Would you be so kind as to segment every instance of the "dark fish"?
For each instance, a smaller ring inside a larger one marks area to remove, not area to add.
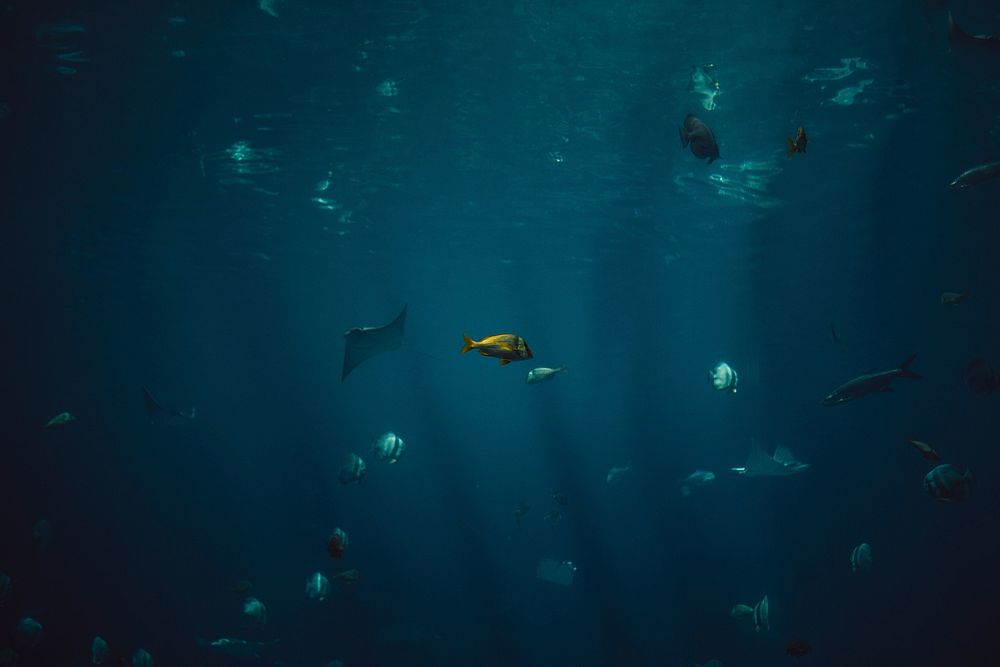
[[[688,114],[679,130],[682,147],[687,147],[690,143],[691,151],[698,159],[708,158],[708,165],[720,157],[718,146],[712,130],[702,121],[691,114]]]
[[[995,179],[1000,178],[1000,162],[995,162],[982,165],[969,169],[961,174],[948,184],[948,187],[955,190],[962,190]]]
[[[985,359],[977,358],[969,362],[963,372],[963,378],[969,388],[975,393],[981,394],[990,393],[996,390],[1000,385],[1000,376],[999,378],[997,372]]]
[[[940,501],[965,501],[975,477],[968,468],[962,473],[951,464],[941,464],[930,471],[924,478],[924,487],[928,494]]]
[[[865,374],[853,379],[837,388],[823,399],[823,404],[829,406],[836,405],[860,398],[868,394],[891,391],[890,383],[896,378],[919,379],[921,376],[909,370],[909,366],[915,360],[916,354],[909,356],[897,369]]]
[[[786,157],[791,158],[793,154],[798,153],[805,155],[808,143],[808,138],[803,127],[799,127],[795,139],[786,138],[788,146]]]
[[[989,35],[973,35],[967,32],[958,25],[949,10],[948,19],[948,38],[950,43],[955,46],[993,52],[1000,53],[1000,37]]]
[[[936,461],[941,459],[937,453],[928,443],[913,439],[907,439],[906,442],[916,449],[924,459]]]
[[[943,305],[952,306],[957,305],[972,295],[967,289],[960,292],[943,292],[940,296],[940,303]]]
[[[796,657],[801,657],[811,652],[812,648],[810,644],[803,640],[790,640],[786,646],[786,653],[791,656]]]
[[[344,332],[345,348],[342,372],[342,381],[359,365],[365,361],[381,353],[398,349],[402,343],[407,311],[405,304],[402,310],[393,321],[383,326],[369,327],[356,327]]]

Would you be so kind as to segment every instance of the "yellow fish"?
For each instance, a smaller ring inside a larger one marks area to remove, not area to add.
[[[499,357],[501,365],[505,365],[513,361],[519,361],[533,358],[533,353],[523,338],[514,334],[501,334],[488,336],[479,341],[472,340],[467,334],[463,334],[465,344],[461,350],[462,355],[472,349],[478,349],[481,356]]]

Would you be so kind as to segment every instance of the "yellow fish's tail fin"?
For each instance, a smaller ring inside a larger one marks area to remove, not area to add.
[[[788,143],[787,156],[785,157],[790,158],[796,152],[797,148],[796,144],[794,140],[790,138],[786,138]]]
[[[463,334],[464,341],[464,345],[459,353],[463,354],[467,352],[475,347],[475,343],[467,334]]]
[[[506,365],[510,363],[510,359],[507,359],[505,358],[500,360],[500,364],[502,365]]]

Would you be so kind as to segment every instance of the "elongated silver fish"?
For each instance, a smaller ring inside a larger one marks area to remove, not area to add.
[[[555,368],[541,367],[530,370],[526,377],[526,383],[531,384],[535,384],[549,380],[551,380],[556,374],[567,371],[566,366],[560,366]]]
[[[263,648],[277,644],[279,640],[274,640],[267,642],[258,642],[232,638],[221,638],[210,641],[202,639],[197,640],[198,645],[209,650],[222,654],[236,657],[251,658],[260,658],[260,653]]]
[[[916,355],[914,354],[909,357],[896,369],[865,374],[851,380],[837,388],[823,399],[823,404],[829,406],[838,405],[874,393],[891,391],[890,383],[896,378],[919,379],[921,376],[909,370],[909,367],[915,359]]]
[[[995,162],[978,166],[970,169],[964,172],[948,184],[948,187],[955,190],[962,190],[981,183],[1000,178],[1000,162]]]

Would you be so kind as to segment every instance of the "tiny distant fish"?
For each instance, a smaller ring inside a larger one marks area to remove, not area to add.
[[[464,333],[464,345],[459,353],[464,354],[472,349],[477,349],[481,355],[500,359],[501,365],[505,365],[513,361],[519,361],[533,358],[533,354],[530,348],[522,337],[515,334],[501,334],[488,336],[477,342]]]
[[[566,366],[560,366],[555,368],[540,367],[530,370],[526,378],[526,383],[531,384],[535,384],[550,380],[558,374],[567,370]]]
[[[791,656],[796,657],[801,657],[811,652],[812,648],[810,644],[803,640],[790,640],[786,646],[786,653]]]
[[[957,305],[972,295],[967,289],[960,292],[943,292],[940,296],[940,302],[942,305],[951,306]]]
[[[841,338],[833,323],[831,321],[830,326],[830,330],[831,338],[834,343],[840,344],[842,339]]]
[[[681,480],[681,492],[682,496],[687,497],[691,495],[691,487],[696,486],[704,486],[714,481],[716,477],[712,471],[696,470],[685,478]]]
[[[691,114],[688,114],[679,130],[682,148],[690,146],[692,154],[701,159],[708,158],[708,165],[716,159],[720,159],[719,149],[713,132],[704,122]]]
[[[940,501],[963,501],[967,498],[974,480],[972,472],[968,469],[961,473],[955,467],[949,464],[941,464],[930,471],[924,478],[924,487],[928,494]]]
[[[940,460],[940,458],[936,451],[927,443],[925,442],[913,439],[907,439],[906,442],[916,449],[924,459],[936,461]]]
[[[948,184],[948,187],[955,190],[962,190],[989,181],[1000,178],[1000,162],[995,162],[978,166],[965,171]]]
[[[850,557],[851,570],[854,574],[860,572],[865,573],[870,572],[872,565],[872,551],[869,543],[861,543],[852,550]]]
[[[808,137],[803,127],[799,127],[795,139],[786,138],[788,146],[787,151],[787,158],[791,158],[796,153],[805,155],[808,143]]]
[[[42,427],[46,429],[64,425],[76,420],[75,416],[68,412],[61,412],[46,422]]]

